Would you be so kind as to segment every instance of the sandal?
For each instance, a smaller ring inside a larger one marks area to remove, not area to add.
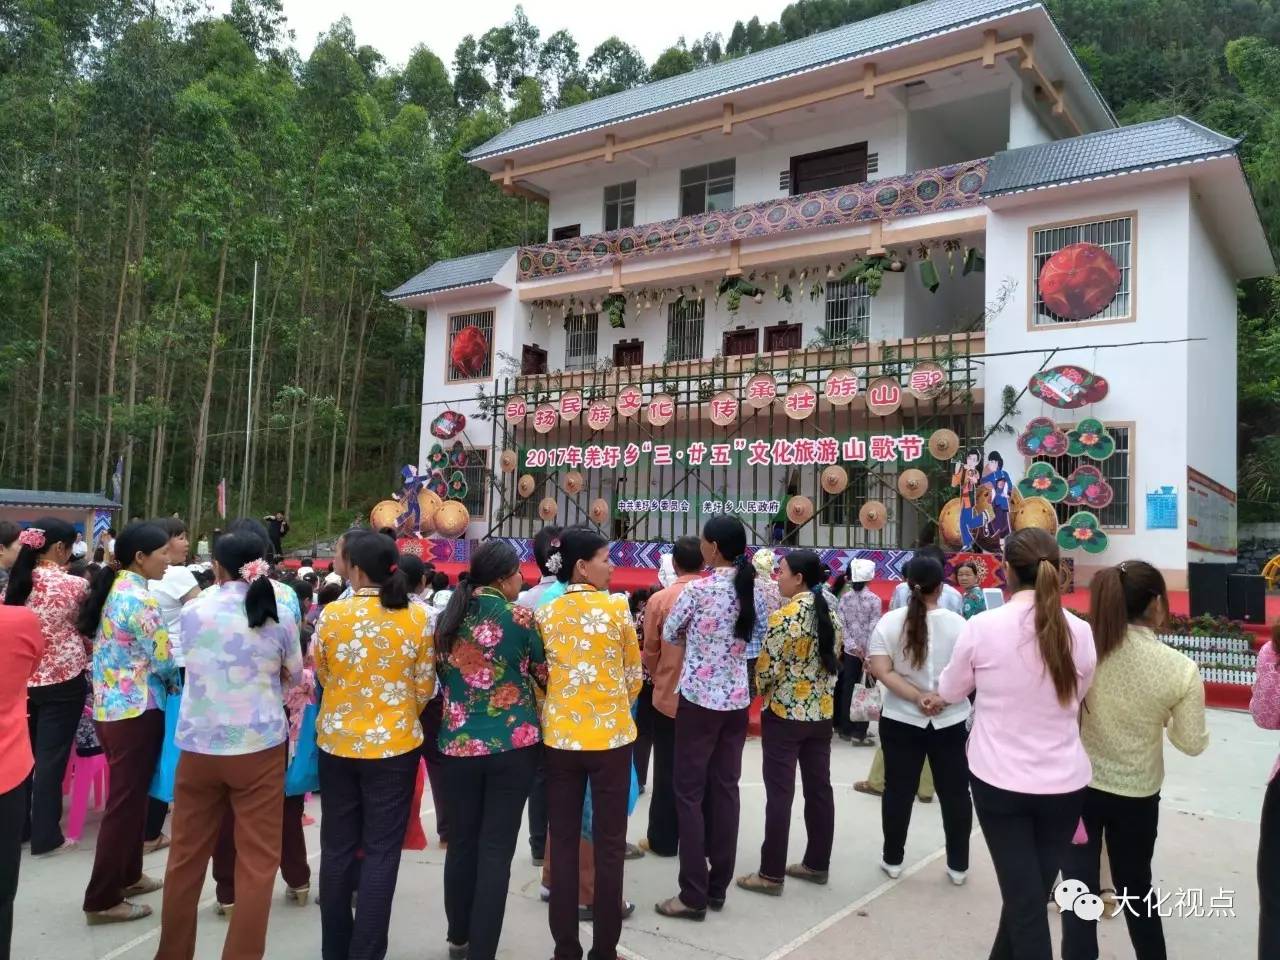
[[[305,884],[298,887],[287,887],[285,894],[285,899],[299,906],[305,906],[309,900],[310,892],[310,884]]]
[[[114,907],[100,911],[85,911],[86,924],[91,925],[102,925],[129,922],[146,918],[152,914],[152,909],[148,906],[124,901]]]
[[[155,892],[161,890],[163,886],[163,881],[143,874],[138,881],[123,890],[123,895],[126,900],[131,897],[139,896]]]
[[[771,880],[756,873],[737,878],[736,884],[739,888],[749,891],[775,897],[781,896],[785,885],[778,881]]]
[[[695,921],[705,921],[706,908],[698,909],[689,907],[677,896],[655,904],[655,909],[657,913],[665,917]]]
[[[216,915],[229,918],[232,914],[234,910],[234,903],[227,903],[217,902],[214,909]]]
[[[169,847],[171,843],[171,839],[168,835],[161,833],[155,840],[143,841],[143,854],[147,855]]]
[[[829,880],[829,872],[815,870],[802,863],[788,865],[785,872],[787,876],[818,885],[826,885]]]
[[[868,780],[856,781],[852,786],[852,789],[857,792],[879,797],[883,795],[883,790],[875,788]]]

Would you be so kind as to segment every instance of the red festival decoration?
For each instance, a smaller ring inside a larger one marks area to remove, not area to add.
[[[483,373],[489,357],[489,343],[483,331],[475,325],[464,327],[455,334],[450,353],[450,360],[453,367],[463,375],[478,376]]]
[[[431,421],[430,428],[431,434],[438,439],[445,440],[453,439],[465,429],[466,421],[465,415],[451,410],[446,410]]]
[[[1108,252],[1096,244],[1080,242],[1066,246],[1051,256],[1042,267],[1039,277],[1039,290],[1042,301],[1055,315],[1072,320],[1083,320],[1098,314],[1111,303],[1119,289],[1121,278],[1120,269]]]

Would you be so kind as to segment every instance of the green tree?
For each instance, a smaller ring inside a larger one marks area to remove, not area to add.
[[[648,72],[643,58],[637,50],[617,37],[613,36],[600,43],[585,63],[592,95],[596,97],[606,96],[639,85],[645,81]]]
[[[650,70],[650,80],[655,81],[690,72],[695,69],[695,62],[693,57],[686,47],[683,37],[679,42],[666,50],[656,59]]]

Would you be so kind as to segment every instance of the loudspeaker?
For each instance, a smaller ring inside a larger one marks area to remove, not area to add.
[[[1264,577],[1253,575],[1230,575],[1228,583],[1228,615],[1230,619],[1253,623],[1264,623],[1266,618],[1265,609],[1266,584]]]
[[[1192,617],[1208,614],[1214,616],[1227,616],[1229,608],[1228,599],[1228,577],[1234,569],[1231,565],[1216,563],[1189,563],[1188,568],[1188,583],[1190,598],[1190,613]]]

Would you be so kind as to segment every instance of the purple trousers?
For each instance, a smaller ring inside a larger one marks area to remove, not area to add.
[[[742,755],[748,724],[748,708],[720,712],[700,707],[681,696],[676,715],[675,748],[676,761],[673,782],[679,826],[680,898],[686,907],[705,910],[709,900],[724,901],[735,865],[740,808],[739,785]]]
[[[802,863],[812,870],[825,872],[829,869],[833,840],[835,815],[833,791],[830,780],[830,763],[833,728],[830,721],[801,721],[781,718],[765,709],[762,715],[763,776],[766,792],[765,835],[761,850],[760,875],[771,880],[784,882],[797,763],[799,767],[804,795],[804,814],[808,842]]]

